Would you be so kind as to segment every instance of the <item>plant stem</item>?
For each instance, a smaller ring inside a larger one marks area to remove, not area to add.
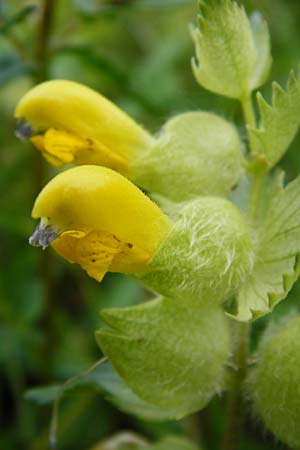
[[[49,76],[49,44],[53,23],[55,6],[56,0],[44,0],[42,1],[39,21],[37,25],[36,46],[34,52],[36,67],[33,78],[34,84],[37,84],[47,80]],[[35,188],[34,197],[39,193],[45,182],[46,174],[45,161],[41,157],[39,152],[35,152]]]
[[[256,120],[255,115],[252,104],[251,93],[241,99],[241,102],[246,126],[248,135],[249,155],[253,158],[257,157],[258,153],[257,149],[257,145],[253,138],[252,134],[250,132],[250,128],[256,128]],[[249,220],[255,221],[259,205],[259,199],[262,185],[263,173],[258,166],[251,174],[251,192],[249,210]]]
[[[255,128],[256,126],[256,120],[253,108],[251,94],[250,92],[249,94],[244,96],[241,100],[242,107],[245,121],[247,129],[248,138],[250,155],[252,155],[253,156],[256,152],[255,143],[251,134],[249,130],[249,128]]]
[[[255,222],[257,216],[259,205],[260,196],[262,185],[263,178],[261,174],[253,174],[252,176],[251,185],[250,200],[249,211],[248,216],[249,214],[249,219],[253,222]]]
[[[233,362],[235,371],[232,383],[231,390],[228,395],[225,415],[226,419],[225,424],[225,430],[221,450],[238,450],[244,419],[244,409],[242,393],[242,387],[247,371],[247,365],[249,345],[250,329],[249,323],[242,323],[236,322],[234,325],[234,333],[235,349]]]
[[[54,16],[56,0],[42,0],[40,14],[36,32],[36,46],[34,50],[34,54],[36,66],[36,70],[33,75],[33,81],[35,85],[48,79],[49,57],[49,42],[51,34]],[[53,289],[52,262],[50,253],[41,252],[39,259],[39,271],[43,286],[44,308],[44,312],[43,321],[47,336],[45,348],[45,354],[49,353],[50,347],[53,343],[54,338],[53,327],[51,320]],[[38,195],[45,183],[47,176],[47,169],[44,158],[42,158],[40,152],[35,151],[33,157],[34,172],[33,187],[33,194],[34,198]]]
[[[225,430],[221,450],[237,450],[239,447],[244,420],[243,384],[247,374],[249,347],[251,328],[250,323],[243,323],[235,322],[233,326],[235,348],[233,358],[233,363],[235,371],[232,381],[231,389],[227,395]],[[241,100],[243,112],[248,134],[249,153],[253,158],[257,152],[254,141],[248,129],[256,127],[256,120],[252,104],[251,93]],[[250,221],[254,222],[257,216],[262,185],[263,174],[260,172],[252,174],[251,181],[251,192],[249,204],[249,217]]]
[[[62,396],[65,390],[73,384],[79,381],[83,378],[88,375],[104,362],[107,361],[107,357],[103,357],[95,363],[90,367],[79,374],[72,377],[68,379],[65,383],[61,385],[55,399],[53,407],[49,436],[50,449],[56,449],[57,439],[57,434],[58,414],[60,402]]]
[[[49,44],[53,23],[56,0],[44,0],[42,4],[41,14],[40,19],[38,26],[37,33],[37,43],[35,51],[35,60],[37,64],[37,70],[35,78],[36,83],[39,83],[48,79],[48,72],[50,49]]]

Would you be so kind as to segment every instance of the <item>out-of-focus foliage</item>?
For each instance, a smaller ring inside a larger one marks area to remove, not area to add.
[[[86,368],[100,357],[94,337],[94,330],[100,326],[99,310],[104,307],[127,306],[144,301],[146,295],[133,281],[118,275],[109,275],[101,286],[75,267],[61,260],[50,251],[43,253],[29,247],[27,239],[34,226],[29,213],[36,193],[54,174],[31,145],[19,143],[14,136],[13,110],[20,97],[43,76],[70,79],[85,83],[113,100],[154,133],[175,113],[199,109],[221,113],[226,119],[239,121],[241,113],[238,103],[233,100],[218,97],[201,89],[193,78],[190,61],[193,54],[193,45],[188,32],[188,23],[195,23],[197,0],[52,0],[53,21],[46,61],[40,53],[41,40],[40,18],[44,0],[5,0],[0,3],[0,110],[1,116],[0,137],[1,141],[0,160],[0,265],[0,373],[1,417],[0,448],[7,450],[46,450],[48,446],[48,431],[51,409],[50,405],[40,406],[22,395],[26,390],[41,385],[62,381]],[[59,419],[59,448],[63,450],[79,450],[88,448],[119,430],[130,429],[144,436],[150,446],[166,435],[185,435],[195,442],[198,448],[214,449],[218,448],[224,424],[222,399],[216,398],[204,412],[180,422],[155,423],[143,421],[122,413],[104,398],[102,394],[82,388],[71,392],[63,398]],[[250,13],[259,8],[269,24],[272,42],[273,63],[271,77],[284,86],[286,73],[299,62],[300,36],[300,3],[295,0],[246,0],[242,3]],[[242,450],[265,450],[274,448],[274,440],[249,422],[241,446]],[[290,179],[300,172],[300,140],[298,134],[282,163]],[[274,314],[280,316],[290,307],[299,303],[300,289],[298,282],[291,292],[288,300],[277,307]],[[253,349],[267,319],[263,317],[254,324]],[[271,91],[262,89],[265,97],[270,102]],[[42,66],[48,63],[47,72]]]

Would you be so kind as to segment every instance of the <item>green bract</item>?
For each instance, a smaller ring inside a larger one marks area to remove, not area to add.
[[[299,360],[300,348],[300,316],[298,315],[283,326],[272,336],[261,344],[257,357],[257,365],[250,375],[248,382],[248,388],[249,394],[254,406],[255,411],[262,419],[267,428],[273,432],[276,437],[294,449],[300,449],[300,431],[299,422],[300,400],[300,392],[299,388],[300,382]]]
[[[175,201],[188,200],[200,195],[214,195],[227,196],[238,182],[243,172],[242,163],[242,145],[235,127],[225,120],[211,113],[203,112],[188,112],[179,115],[167,122],[159,136],[154,143],[133,165],[134,181],[151,192],[163,195]]]
[[[218,94],[234,98],[243,98],[264,82],[269,72],[271,60],[270,51],[270,40],[267,26],[256,13],[250,24],[243,7],[230,0],[200,1],[200,13],[198,21],[199,28],[192,28],[192,34],[196,51],[196,58],[192,62],[193,71],[198,82],[207,89]]]
[[[281,176],[273,178],[267,178],[261,196],[261,212],[257,221],[254,225],[257,231],[256,238],[256,252],[254,269],[247,280],[240,288],[237,299],[238,304],[237,319],[246,321],[257,318],[271,311],[277,303],[285,298],[299,275],[300,266],[299,262],[300,244],[300,210],[299,206],[300,192],[300,176],[283,189]]]
[[[148,403],[173,410],[173,418],[179,418],[204,407],[215,393],[221,391],[224,382],[225,366],[230,354],[231,347],[230,332],[228,321],[220,307],[207,305],[200,307],[198,301],[193,301],[159,298],[142,305],[123,309],[112,309],[102,310],[101,316],[111,328],[98,331],[96,335],[98,343],[109,360],[133,391]]]
[[[256,11],[250,17],[250,25],[252,30],[254,42],[257,54],[255,70],[252,77],[251,85],[254,89],[264,84],[268,77],[270,70],[272,61],[271,52],[270,38],[268,26],[266,22],[262,17],[260,13]]]
[[[182,302],[190,298],[195,298],[201,304],[221,303],[236,293],[239,286],[251,273],[254,261],[254,252],[250,230],[244,218],[237,208],[230,201],[216,197],[202,197],[187,203],[181,211],[173,228],[149,264],[149,271],[142,276],[137,276],[144,284],[162,295],[180,298]]]
[[[269,167],[273,167],[281,158],[288,148],[295,135],[299,128],[300,122],[300,84],[299,73],[296,77],[292,70],[287,83],[286,90],[283,90],[278,84],[274,82],[272,88],[272,104],[270,105],[266,102],[260,93],[256,94],[260,112],[260,126],[256,129],[250,128],[250,132],[257,145],[258,149],[266,158]]]

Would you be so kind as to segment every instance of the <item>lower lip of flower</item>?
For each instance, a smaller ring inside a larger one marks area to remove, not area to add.
[[[128,173],[128,163],[125,158],[119,155],[115,152],[111,150],[103,144],[92,138],[83,138],[67,131],[50,128],[43,134],[31,137],[31,140],[37,149],[43,153],[48,162],[57,167],[72,163],[79,165],[84,164],[91,164],[108,166],[122,173]]]

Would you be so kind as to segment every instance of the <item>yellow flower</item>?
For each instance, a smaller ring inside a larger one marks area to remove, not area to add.
[[[31,244],[45,247],[51,243],[54,249],[71,262],[78,263],[92,277],[100,282],[107,271],[130,273],[147,270],[147,264],[152,258],[161,242],[170,231],[172,224],[156,205],[128,180],[121,175],[107,168],[87,165],[68,170],[58,175],[47,184],[36,200],[32,213],[33,218],[40,218],[41,222],[29,240]]]
[[[30,138],[35,145],[44,155],[49,162],[55,166],[62,166],[68,163],[104,165],[127,175],[129,170],[130,162],[141,149],[145,149],[152,143],[152,137],[124,112],[103,96],[89,88],[78,83],[64,80],[52,80],[41,84],[33,88],[20,100],[15,112],[15,116],[18,120],[16,133],[21,138]]]

